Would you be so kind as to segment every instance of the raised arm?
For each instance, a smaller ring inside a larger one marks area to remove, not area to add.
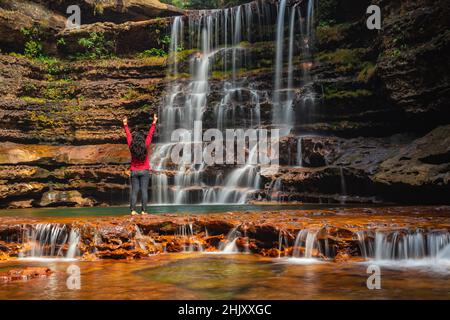
[[[154,114],[153,119],[153,121],[148,133],[146,140],[146,147],[148,148],[151,143],[155,129],[158,118],[156,114]]]
[[[127,142],[128,146],[131,146],[132,140],[132,136],[129,129],[128,124],[128,119],[126,118],[125,117],[123,121],[124,129],[126,134]]]

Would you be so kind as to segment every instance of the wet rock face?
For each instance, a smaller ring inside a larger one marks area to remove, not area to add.
[[[342,201],[355,202],[391,201],[417,203],[435,202],[448,203],[446,195],[449,190],[449,155],[448,146],[449,126],[442,126],[437,128],[425,136],[414,140],[409,135],[399,135],[387,138],[365,138],[345,139],[333,137],[302,137],[302,146],[303,168],[292,168],[286,167],[274,172],[263,171],[262,175],[269,187],[266,191],[265,199],[271,199],[267,195],[273,193],[274,181],[278,180],[281,186],[282,198],[277,200],[288,201],[338,202]],[[319,161],[317,165],[310,165],[314,156]]]
[[[425,136],[417,140],[401,149],[392,157],[382,162],[373,178],[374,181],[381,183],[385,186],[392,186],[396,197],[403,198],[409,200],[415,197],[421,196],[431,202],[446,198],[450,191],[450,176],[449,172],[450,168],[450,125],[437,128]]]
[[[448,104],[450,83],[448,79],[448,64],[445,60],[445,54],[450,48],[449,21],[450,9],[446,1],[425,1],[408,1],[400,3],[393,1],[380,1],[380,5],[385,7],[384,29],[380,36],[381,51],[378,61],[379,75],[386,87],[387,92],[394,103],[403,109],[426,128],[432,123],[436,124],[447,123],[441,117],[448,117]],[[424,118],[429,119],[428,126],[423,123]],[[406,10],[409,14],[400,14]]]
[[[30,1],[22,1],[10,0],[0,2],[0,46],[3,51],[12,52],[19,52],[23,50],[24,45],[27,40],[22,31],[23,28],[30,29],[35,25],[39,25],[42,37],[45,38],[44,48],[47,52],[56,53],[56,46],[53,42],[55,33],[64,28],[66,19],[63,14],[56,13],[41,4]]]
[[[443,144],[447,133],[449,89],[447,55],[449,40],[449,10],[445,0],[397,1],[386,0],[372,1],[382,7],[383,31],[369,31],[365,25],[367,1],[320,0],[317,13],[318,23],[315,42],[315,58],[311,65],[303,63],[300,56],[294,58],[294,83],[302,83],[303,70],[310,69],[317,98],[315,105],[304,103],[302,87],[295,90],[293,105],[297,121],[290,134],[280,140],[280,171],[262,172],[265,188],[252,196],[253,201],[371,202],[375,201],[430,202],[448,203],[449,155]],[[0,207],[19,207],[65,205],[103,205],[127,201],[128,177],[126,173],[128,156],[120,120],[127,115],[133,127],[147,131],[151,114],[160,111],[167,83],[174,79],[166,79],[167,57],[137,58],[136,54],[151,48],[168,50],[161,38],[168,33],[171,16],[185,13],[154,0],[112,1],[80,1],[83,27],[79,30],[64,30],[68,1],[11,1],[0,2],[0,116]],[[239,70],[239,79],[243,86],[253,88],[230,96],[230,110],[223,123],[223,127],[249,127],[252,100],[258,95],[262,127],[270,127],[272,114],[273,62],[276,48],[271,40],[275,31],[275,25],[263,29],[268,33],[253,43],[242,43],[242,50],[246,52],[248,70]],[[30,27],[39,22],[44,53],[61,57],[56,67],[31,59],[4,54],[14,51],[21,52],[26,41],[21,29]],[[115,59],[70,61],[66,58],[75,53],[85,53],[78,43],[81,38],[86,38],[94,31],[114,44],[110,53],[119,56]],[[224,80],[231,76],[225,72],[213,72],[209,81],[208,106],[204,113],[205,126],[216,127],[211,119],[222,96]],[[180,78],[186,79],[195,50],[182,50],[180,54]],[[205,173],[211,181],[234,168],[217,166],[207,168]],[[176,165],[172,165],[166,175],[173,186]],[[192,187],[192,201],[199,202],[200,188]],[[221,58],[213,62],[220,71]],[[57,39],[64,39],[65,44],[56,45]],[[55,201],[49,201],[49,194],[55,194]],[[180,81],[183,90],[188,81]],[[77,200],[65,202],[72,195]],[[179,94],[177,103],[184,104]]]
[[[64,31],[68,15],[66,11],[69,6],[74,5],[73,1],[17,0],[10,0],[0,2],[0,43],[3,50],[9,52],[18,52],[22,51],[28,39],[24,35],[21,29],[29,29],[35,26],[39,32],[39,37],[42,42],[44,52],[55,55],[59,50],[62,54],[69,52],[73,53],[77,46],[76,41],[87,33],[94,32],[100,32],[105,33],[106,37],[114,40],[119,48],[118,53],[142,51],[154,47],[154,43],[159,41],[156,29],[164,28],[164,20],[160,18],[184,14],[184,10],[162,3],[157,0],[137,0],[127,1],[119,0],[99,1],[89,0],[77,2],[81,10],[81,25],[99,24],[82,29],[84,31],[72,33],[68,30]],[[59,48],[56,44],[56,39],[67,36],[67,45]],[[154,19],[159,18],[152,22],[132,23]],[[152,32],[152,26],[156,24],[159,26]]]
[[[97,22],[108,22],[121,23],[127,21],[140,21],[154,18],[178,15],[182,15],[184,11],[173,6],[162,3],[158,0],[104,0],[100,1],[92,0],[84,0],[77,3],[80,7],[82,12],[82,24],[89,24]],[[65,13],[68,6],[74,4],[69,0],[56,1],[46,0],[33,0],[33,2],[37,2],[57,12]]]
[[[127,54],[141,52],[153,47],[162,48],[161,39],[161,34],[164,34],[170,28],[170,18],[165,19],[161,19],[136,22],[127,22],[120,24],[116,24],[108,22],[100,24],[92,24],[80,27],[80,29],[64,30],[59,33],[58,37],[65,39],[65,45],[60,47],[60,53],[64,55],[70,55],[75,52],[84,53],[83,47],[79,45],[79,40],[83,38],[89,38],[90,33],[98,33],[103,35],[107,41],[111,41],[113,44],[112,52],[116,54]]]

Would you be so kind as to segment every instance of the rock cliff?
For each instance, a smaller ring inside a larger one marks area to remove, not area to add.
[[[133,125],[146,130],[152,114],[158,111],[168,83],[174,79],[167,77],[169,17],[187,13],[154,0],[125,1],[119,8],[116,1],[104,2],[101,8],[93,1],[82,1],[83,25],[79,30],[64,30],[66,1],[1,1],[0,7],[0,207],[78,205],[108,205],[126,202],[128,193],[127,164],[128,153],[121,126],[121,119],[127,115]],[[446,54],[449,50],[449,8],[445,0],[433,1],[373,1],[382,8],[383,28],[378,32],[365,28],[367,1],[319,0],[313,64],[310,68],[315,90],[321,96],[314,108],[305,113],[299,92],[293,104],[299,119],[289,137],[283,137],[281,167],[278,172],[261,172],[266,188],[253,195],[252,201],[376,202],[448,203],[450,171],[449,142],[450,127],[448,102],[450,97],[449,66]],[[274,42],[256,41],[242,44],[252,58],[246,70],[240,70],[239,76],[257,90],[268,90],[267,100],[261,102],[261,122],[265,126],[270,124],[273,75]],[[212,105],[205,113],[205,117],[212,113],[222,85],[221,80],[229,75],[216,72],[211,77],[208,98]],[[180,82],[189,70],[189,59],[195,52],[180,48]],[[299,79],[305,66],[300,56],[295,61],[294,79]],[[36,43],[42,46],[35,57],[29,52]],[[245,106],[245,97],[240,96],[235,105]],[[295,167],[299,153],[303,167]],[[238,116],[235,125],[247,120]],[[216,168],[212,175],[228,168]]]

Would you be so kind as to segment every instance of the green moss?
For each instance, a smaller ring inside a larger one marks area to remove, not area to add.
[[[133,88],[129,88],[128,90],[122,97],[123,100],[134,100],[140,97],[141,95],[137,90]]]
[[[29,113],[30,119],[34,124],[37,129],[40,130],[47,128],[53,128],[62,127],[63,125],[62,121],[58,119],[51,113],[46,112],[42,111],[30,111]]]
[[[59,81],[49,82],[44,92],[44,97],[49,100],[56,101],[61,101],[73,99],[75,96],[76,86],[72,85],[70,80],[61,80]]]
[[[344,37],[344,29],[349,26],[347,25],[349,24],[341,24],[337,25],[321,25],[317,27],[316,32],[316,37],[318,42],[321,43],[332,41],[341,41]]]
[[[327,52],[319,54],[316,58],[320,61],[327,61],[333,63],[336,67],[336,71],[341,72],[346,72],[358,70],[361,70],[362,66],[362,62],[361,57],[362,53],[362,49],[339,49],[333,52]]]
[[[359,98],[364,97],[368,97],[372,95],[372,92],[368,90],[364,89],[348,90],[339,90],[335,88],[325,88],[325,97],[324,95],[325,100],[346,99]]]
[[[365,62],[367,63],[364,63],[364,66],[357,76],[357,80],[361,82],[365,82],[365,83],[369,82],[375,73],[376,69],[376,67],[373,63],[369,62]]]
[[[184,50],[177,52],[177,60],[180,61],[185,61],[191,56],[197,52],[197,50],[195,49],[191,49],[187,50]]]
[[[42,104],[46,102],[47,100],[43,98],[35,97],[25,96],[21,96],[20,99],[28,103],[35,103]]]
[[[188,73],[178,73],[177,76],[167,76],[166,79],[169,80],[173,80],[183,78],[189,78],[192,76]]]

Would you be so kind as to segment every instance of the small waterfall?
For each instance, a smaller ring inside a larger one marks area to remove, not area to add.
[[[138,225],[135,225],[135,231],[134,240],[135,244],[143,250],[147,250],[147,244],[156,245],[156,244],[155,240],[151,237],[143,234],[142,231]]]
[[[177,231],[176,236],[180,237],[184,242],[183,247],[183,252],[203,252],[204,250],[202,243],[195,237],[192,223],[190,223],[179,226]]]
[[[239,253],[239,250],[236,244],[236,242],[240,236],[240,232],[238,230],[240,226],[241,225],[238,225],[229,232],[227,236],[226,241],[220,243],[219,248],[220,253],[227,254]]]
[[[56,258],[73,259],[79,255],[78,244],[80,239],[80,235],[78,230],[74,228],[69,229],[65,224],[61,224],[45,223],[32,226],[24,237],[24,247],[29,249],[20,253],[20,258],[34,259],[47,258]]]
[[[361,256],[365,258],[366,259],[373,256],[374,254],[373,242],[368,239],[368,233],[365,231],[357,231],[356,234],[358,242],[360,248]]]
[[[78,246],[80,239],[80,235],[78,230],[72,229],[71,229],[68,242],[68,249],[66,254],[66,258],[69,259],[75,259],[78,255],[79,257],[79,251]]]
[[[275,201],[280,202],[283,200],[282,193],[283,189],[282,180],[281,178],[276,178],[278,179],[273,180],[270,187],[269,186],[270,201]]]
[[[339,167],[340,175],[341,196],[341,204],[345,204],[347,196],[347,190],[345,178],[344,171],[343,167]]]
[[[357,233],[357,238],[362,256],[369,260],[371,258],[377,261],[390,260],[415,260],[431,258],[432,259],[445,259],[450,258],[447,254],[450,247],[450,233],[446,230],[438,230],[427,232],[421,229],[416,230],[396,231],[387,233],[387,232],[378,231],[373,234],[362,231]]]
[[[281,106],[280,91],[282,87],[283,67],[283,60],[284,38],[284,29],[286,5],[286,0],[281,0],[278,10],[277,26],[276,37],[276,47],[275,68],[274,101],[274,120],[278,123],[283,123],[287,120],[283,111],[283,106]]]
[[[297,139],[297,150],[296,161],[296,165],[299,167],[303,167],[303,163],[302,144],[303,137],[302,136],[298,136]]]
[[[287,248],[289,245],[289,243],[286,235],[283,230],[280,230],[279,235],[278,244],[279,242],[279,248],[278,246],[279,253],[278,258],[281,258],[281,252],[283,248],[283,243]]]
[[[306,17],[302,17],[302,12],[297,4],[288,9],[286,0],[281,0],[278,9],[276,39],[276,45],[275,66],[272,119],[274,124],[286,127],[284,132],[287,134],[297,121],[293,103],[295,97],[296,87],[294,84],[294,65],[293,60],[296,48],[295,43],[296,16],[298,16],[300,35],[300,45],[302,62],[301,64],[302,76],[301,89],[303,106],[309,103],[314,105],[315,99],[315,94],[313,88],[313,82],[310,74],[310,70],[313,64],[312,59],[312,50],[314,38],[314,20],[315,0],[308,0],[306,13]],[[284,53],[285,35],[284,37],[286,15],[288,18],[288,28],[289,34],[288,38],[287,77],[287,83],[284,79]]]
[[[318,230],[301,229],[297,235],[294,246],[293,257],[296,258],[302,258],[311,259],[315,250],[319,249],[319,244],[317,240],[317,236]],[[303,255],[299,248],[304,248]]]

